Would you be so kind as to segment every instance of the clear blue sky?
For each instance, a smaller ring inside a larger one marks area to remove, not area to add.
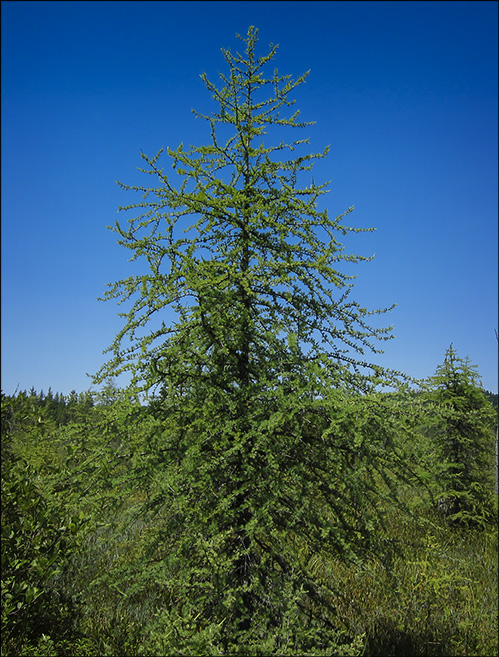
[[[262,54],[270,42],[281,44],[275,61],[280,72],[297,76],[310,68],[310,77],[295,95],[304,119],[318,122],[302,134],[310,137],[313,152],[331,144],[331,155],[314,168],[315,182],[332,181],[326,205],[334,216],[354,204],[352,224],[377,227],[377,232],[350,239],[348,250],[377,257],[373,262],[359,265],[353,297],[371,308],[399,304],[390,316],[396,337],[375,361],[417,377],[431,376],[451,341],[460,356],[468,356],[478,367],[485,388],[497,392],[497,325],[498,9],[497,2],[133,2],[1,2],[2,122],[2,390],[11,395],[16,387],[66,393],[91,388],[86,372],[95,373],[104,360],[102,353],[122,326],[115,303],[97,301],[108,283],[130,275],[129,252],[116,244],[116,235],[105,228],[118,218],[117,207],[135,201],[114,182],[141,182],[139,151],[153,154],[162,146],[177,147],[180,141],[199,145],[209,142],[208,127],[191,113],[191,108],[210,112],[212,102],[198,74],[205,70],[212,79],[226,69],[220,48],[242,49],[234,34],[246,34],[249,24],[259,27]]]

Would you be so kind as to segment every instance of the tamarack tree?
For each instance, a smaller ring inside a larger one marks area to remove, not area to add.
[[[271,45],[267,55],[256,56],[257,29],[249,27],[243,54],[222,50],[229,72],[221,75],[220,87],[201,75],[219,110],[210,115],[195,114],[207,121],[211,132],[211,144],[166,150],[179,184],[160,165],[161,150],[153,157],[141,155],[158,186],[120,186],[141,194],[144,200],[120,209],[140,211],[125,227],[115,222],[120,243],[148,261],[148,272],[112,284],[104,297],[130,303],[124,326],[109,349],[113,354],[94,379],[98,382],[126,371],[131,372],[131,392],[150,391],[148,410],[157,420],[146,449],[134,462],[150,492],[144,511],[161,515],[161,531],[150,544],[150,561],[168,593],[161,615],[162,627],[176,628],[163,634],[162,650],[180,650],[183,639],[203,654],[222,653],[266,654],[275,650],[303,654],[331,644],[337,628],[334,619],[335,586],[320,571],[319,554],[360,563],[384,545],[378,510],[379,497],[390,493],[396,473],[405,468],[390,439],[402,420],[393,407],[386,411],[376,389],[379,384],[395,384],[397,375],[371,364],[366,354],[379,351],[378,341],[391,338],[391,328],[373,328],[369,318],[390,309],[368,311],[350,298],[353,277],[341,271],[341,263],[357,263],[371,258],[345,253],[340,237],[365,230],[344,224],[352,208],[334,219],[318,206],[327,186],[307,179],[314,162],[328,153],[294,155],[309,139],[265,145],[263,137],[269,129],[285,131],[310,125],[289,111],[292,91],[307,78],[265,73],[278,48]],[[167,308],[175,312],[175,320],[166,324],[163,314]]]

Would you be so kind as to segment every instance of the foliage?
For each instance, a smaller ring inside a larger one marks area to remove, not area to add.
[[[146,257],[150,273],[128,277],[110,286],[105,298],[134,302],[129,311],[121,314],[128,320],[109,349],[114,355],[95,377],[97,382],[129,369],[139,390],[160,385],[174,398],[193,390],[217,389],[227,395],[256,396],[281,386],[292,392],[301,379],[321,394],[325,383],[342,383],[354,389],[372,389],[374,381],[359,374],[360,365],[382,376],[388,373],[357,357],[367,350],[377,353],[376,341],[391,339],[390,328],[372,328],[368,323],[370,316],[385,313],[388,309],[368,311],[350,298],[353,277],[339,270],[340,263],[357,263],[371,258],[345,253],[339,238],[348,234],[374,230],[348,227],[342,221],[354,208],[335,218],[317,208],[319,200],[326,192],[327,183],[318,186],[310,176],[305,187],[299,184],[316,160],[326,157],[328,150],[279,161],[277,157],[284,151],[293,151],[309,142],[307,138],[267,147],[260,139],[270,127],[284,129],[301,128],[312,124],[297,121],[298,111],[288,118],[281,116],[282,109],[294,104],[288,95],[305,80],[307,74],[292,82],[289,76],[264,77],[263,69],[275,56],[276,46],[266,56],[256,57],[257,30],[249,28],[246,57],[223,50],[231,76],[219,75],[225,85],[219,89],[202,75],[220,110],[204,118],[210,123],[212,143],[208,146],[167,149],[174,170],[183,180],[178,190],[159,164],[161,150],[152,158],[141,154],[149,168],[143,171],[159,180],[159,188],[121,185],[124,189],[141,193],[146,200],[119,210],[138,209],[142,214],[129,220],[128,230],[117,223],[113,228],[120,236],[118,243],[133,251],[132,260]],[[161,316],[170,306],[179,318],[168,327]],[[150,332],[140,331],[156,318],[159,325]],[[126,349],[121,345],[126,336],[133,344]]]
[[[116,390],[113,399],[93,407],[82,424],[61,426],[53,436],[54,440],[67,442],[70,456],[52,478],[36,456],[36,450],[24,449],[40,465],[29,468],[29,482],[35,483],[49,507],[64,512],[60,505],[74,486],[79,500],[72,503],[69,518],[83,512],[94,517],[84,533],[77,532],[79,551],[60,546],[59,574],[44,583],[44,595],[29,608],[30,626],[39,628],[31,641],[24,640],[20,651],[8,639],[15,627],[8,622],[3,637],[2,655],[80,655],[201,654],[217,654],[217,624],[200,624],[199,609],[186,613],[193,596],[180,597],[180,586],[175,590],[164,584],[179,572],[175,558],[152,561],[151,544],[156,544],[158,556],[175,547],[175,537],[168,536],[168,517],[172,509],[166,505],[139,517],[145,501],[152,502],[164,486],[159,475],[152,482],[141,468],[150,443],[166,418],[148,418],[144,408],[128,403]],[[317,583],[341,592],[335,598],[334,618],[342,620],[331,634],[334,654],[393,655],[496,655],[497,647],[497,531],[493,525],[480,533],[464,528],[454,528],[432,510],[423,480],[419,490],[398,483],[398,496],[413,512],[412,516],[379,497],[378,512],[382,511],[385,541],[401,549],[401,555],[394,554],[386,569],[380,560],[367,558],[363,568],[342,560],[321,546],[314,554],[294,531],[280,533],[282,553],[294,551]],[[386,418],[380,418],[379,434],[385,419],[397,425],[390,428],[396,443],[412,444],[414,457],[410,462],[414,468],[429,445],[426,420],[422,417],[418,431],[396,430],[401,418],[387,410],[413,407],[419,417],[435,406],[422,401],[423,394],[385,395]],[[21,444],[39,439],[29,431],[27,436],[9,434],[4,426],[2,446],[6,455],[7,438]],[[364,435],[368,438],[373,417],[364,416],[360,398],[354,413],[364,419]],[[281,649],[276,647],[273,654],[292,654],[293,646],[281,635]],[[126,472],[136,483],[141,473],[145,474],[138,489],[126,489]],[[305,423],[311,432],[321,416],[311,414]],[[347,429],[346,419],[336,424],[337,431]],[[22,533],[22,519],[18,516],[16,534]],[[20,569],[16,571],[20,583],[27,574]],[[4,480],[7,473],[5,455],[3,463]],[[121,458],[112,461],[113,449]],[[306,645],[306,628],[300,645]],[[29,486],[24,482],[21,490],[29,492]],[[119,511],[114,504],[122,499]]]
[[[496,409],[498,408],[498,395],[497,393],[493,393],[489,391],[484,391],[485,394],[487,398]]]
[[[174,643],[184,636],[210,643],[215,651],[258,654],[283,650],[312,655],[328,646],[339,646],[335,607],[336,587],[316,581],[308,562],[321,552],[358,564],[374,553],[387,560],[390,544],[384,535],[379,504],[383,498],[396,504],[397,477],[412,477],[394,443],[394,435],[408,424],[404,408],[387,405],[375,391],[381,385],[398,385],[397,375],[367,362],[365,351],[378,352],[377,341],[390,338],[390,328],[374,328],[368,319],[387,310],[368,311],[350,298],[353,282],[340,266],[370,259],[357,255],[346,255],[339,237],[363,231],[343,223],[350,210],[334,219],[317,207],[326,187],[306,178],[315,160],[325,157],[328,152],[278,159],[308,143],[306,139],[265,146],[262,138],[269,128],[287,130],[310,125],[298,121],[298,112],[285,117],[292,91],[306,79],[264,73],[277,50],[256,56],[257,30],[249,28],[244,55],[223,51],[229,71],[219,88],[202,76],[219,110],[206,118],[211,130],[211,145],[166,150],[183,182],[176,188],[159,164],[160,152],[154,157],[142,156],[160,187],[122,187],[142,193],[145,200],[124,208],[140,210],[127,229],[116,223],[120,243],[148,262],[149,272],[112,284],[105,298],[132,302],[124,327],[110,349],[114,355],[95,378],[96,382],[128,370],[132,373],[131,396],[150,390],[151,428],[144,451],[133,456],[130,482],[146,488],[148,498],[141,512],[146,521],[160,513],[161,523],[148,539],[148,567],[122,574],[125,580],[160,578],[167,598],[161,621]],[[160,316],[168,306],[178,314],[168,327]],[[123,347],[125,336],[133,345]]]
[[[430,391],[427,397],[431,405],[428,411],[428,424],[433,445],[436,464],[436,476],[439,483],[439,506],[449,521],[456,524],[480,526],[493,520],[493,467],[495,432],[497,425],[497,414],[479,385],[479,377],[475,366],[471,365],[468,359],[460,359],[450,344],[443,363],[437,367],[435,375],[430,379]]]
[[[9,436],[9,440],[5,443],[14,454],[25,459],[37,469],[44,468],[49,472],[51,468],[63,465],[67,456],[67,445],[64,440],[53,440],[59,429],[76,422],[89,422],[94,404],[93,395],[89,391],[79,394],[74,391],[68,396],[57,393],[53,394],[50,388],[47,394],[37,392],[32,388],[29,393],[22,391],[11,396],[1,393],[2,407],[2,436]]]
[[[343,583],[345,598],[338,611],[349,620],[352,630],[365,633],[364,655],[380,657],[411,655],[457,656],[476,655],[491,656],[497,654],[498,597],[496,584],[498,575],[497,527],[489,526],[485,532],[476,532],[452,527],[440,516],[428,510],[417,518],[408,518],[395,511],[387,520],[391,537],[405,545],[404,555],[394,559],[390,570],[381,570],[375,563],[369,573],[338,565],[335,570]]]
[[[55,635],[62,639],[72,632],[73,604],[53,583],[55,578],[68,564],[68,560],[77,547],[76,535],[81,524],[81,517],[71,517],[61,501],[57,502],[45,496],[38,483],[38,472],[24,460],[11,454],[6,457],[7,448],[2,458],[2,542],[1,551],[2,573],[2,654],[15,654],[32,642],[36,642],[44,636]]]
[[[7,493],[2,511],[2,603],[2,651],[7,655],[392,655],[497,654],[496,618],[497,532],[490,524],[485,482],[493,468],[486,457],[491,415],[469,367],[451,353],[425,393],[399,384],[402,376],[369,363],[365,353],[378,351],[377,341],[390,338],[390,330],[370,327],[370,312],[349,298],[353,283],[344,268],[369,258],[345,254],[339,238],[360,230],[343,225],[347,212],[333,220],[318,205],[327,189],[306,177],[314,161],[328,152],[278,160],[308,141],[260,142],[268,127],[285,131],[307,125],[286,114],[291,92],[306,78],[264,74],[277,49],[256,57],[257,30],[249,28],[244,55],[223,51],[229,70],[220,89],[202,76],[219,109],[207,119],[211,129],[211,145],[167,151],[182,181],[177,189],[159,165],[159,157],[142,156],[160,187],[123,187],[143,193],[144,201],[131,206],[142,213],[125,228],[115,224],[122,244],[147,261],[149,272],[113,284],[106,297],[132,303],[124,327],[109,350],[114,354],[95,379],[106,384],[102,392],[65,396],[30,392],[2,398],[2,485]],[[459,501],[448,522],[435,511],[433,497]],[[113,385],[112,376],[130,370],[133,383],[124,392]],[[161,314],[169,306],[178,318],[167,327]]]

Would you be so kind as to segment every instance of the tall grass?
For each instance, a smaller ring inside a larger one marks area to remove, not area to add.
[[[428,517],[410,522],[401,518],[393,519],[392,536],[405,546],[403,553],[394,559],[389,570],[373,563],[369,573],[336,565],[336,575],[342,578],[345,598],[348,602],[340,605],[340,612],[353,633],[365,633],[364,655],[375,657],[434,655],[475,656],[498,655],[497,625],[498,621],[497,568],[497,529],[493,528],[486,532],[461,531],[448,527],[438,518]]]

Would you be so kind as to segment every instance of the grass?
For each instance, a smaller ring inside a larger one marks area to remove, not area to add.
[[[382,569],[379,564],[372,564],[371,573],[364,573],[338,565],[337,577],[341,575],[344,593],[349,603],[340,606],[340,612],[354,634],[366,633],[365,654],[371,657],[441,655],[465,656],[476,655],[498,655],[497,631],[498,613],[497,578],[497,530],[491,528],[489,532],[459,531],[448,527],[439,518],[427,519],[423,522],[405,522],[401,519],[396,531],[397,537],[405,546],[404,554],[395,558],[389,570]]]

